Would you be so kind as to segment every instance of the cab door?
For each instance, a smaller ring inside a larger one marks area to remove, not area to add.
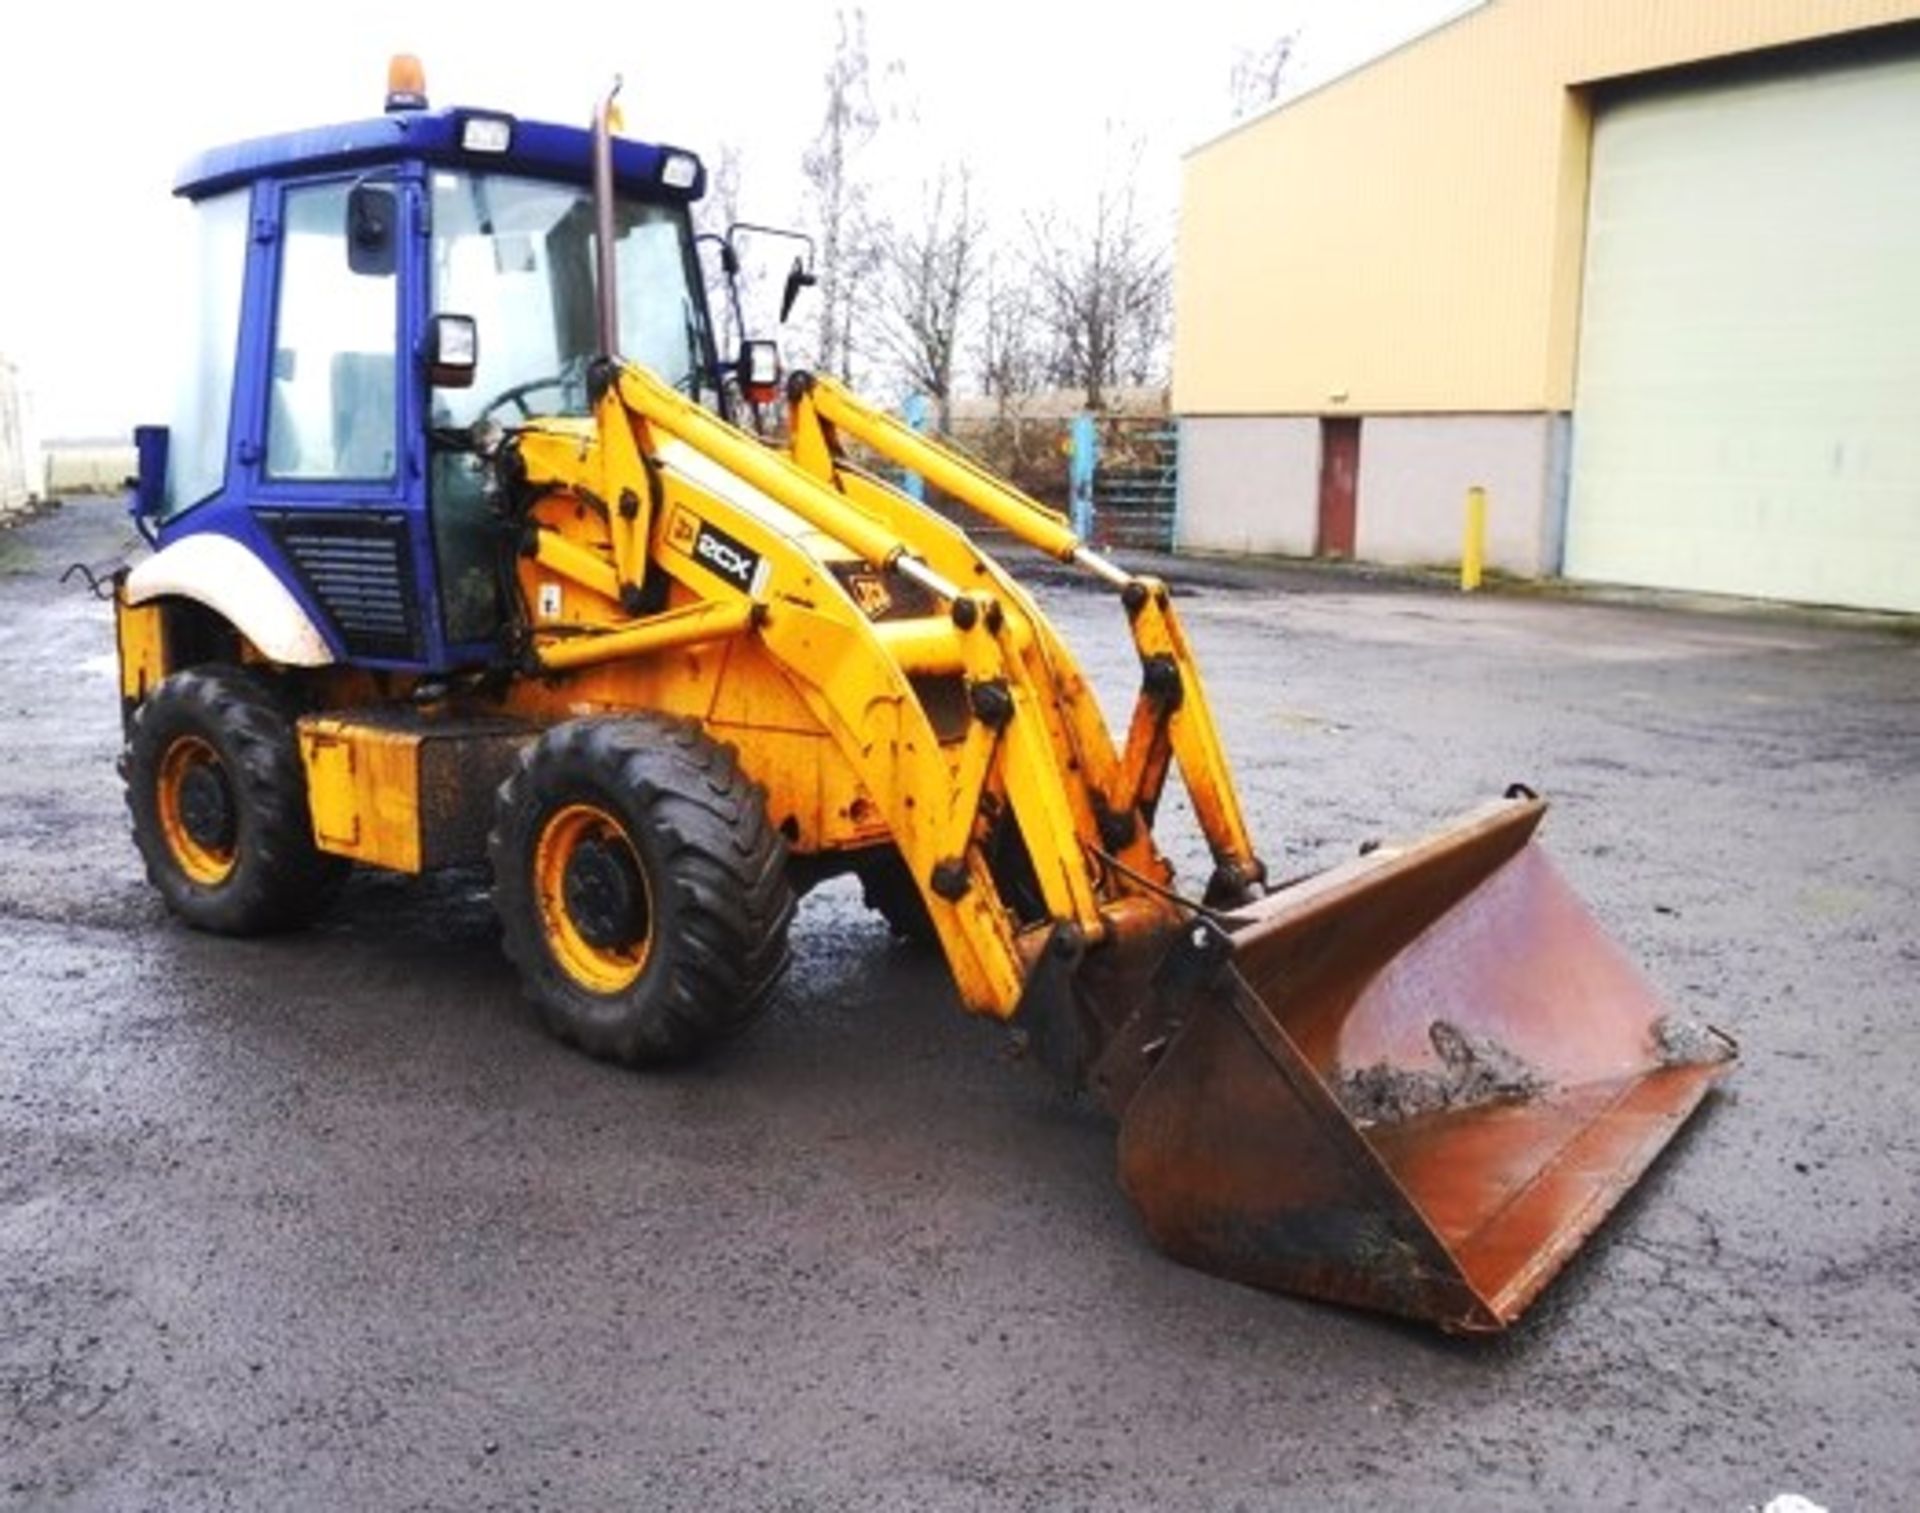
[[[260,409],[242,454],[252,515],[262,535],[278,551],[343,660],[358,664],[422,669],[441,662],[424,504],[423,460],[409,331],[407,272],[418,210],[405,174],[389,170],[355,203],[359,218],[350,225],[350,202],[372,175],[286,182],[268,197],[271,215],[255,231],[272,252],[267,310],[262,312]]]

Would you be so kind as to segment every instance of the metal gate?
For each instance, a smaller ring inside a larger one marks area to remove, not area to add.
[[[1110,418],[1098,421],[1098,453],[1092,480],[1092,537],[1101,546],[1170,551],[1173,545],[1178,471],[1178,433],[1175,424],[1162,416],[1142,419]]]

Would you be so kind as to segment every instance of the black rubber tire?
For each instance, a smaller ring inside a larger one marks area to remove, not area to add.
[[[303,765],[299,755],[292,706],[268,676],[235,666],[208,665],[177,672],[162,681],[134,712],[120,763],[134,839],[149,877],[175,915],[194,928],[227,935],[253,935],[299,927],[321,914],[333,901],[352,866],[347,860],[320,852],[314,844]],[[217,883],[197,881],[184,870],[167,839],[159,813],[160,773],[167,751],[185,737],[212,748],[231,807],[234,825],[232,870]]]
[[[862,861],[857,869],[866,906],[884,919],[895,937],[914,946],[931,948],[937,945],[938,938],[925,901],[898,849],[889,845]]]
[[[504,948],[518,969],[525,992],[555,1036],[601,1059],[636,1067],[682,1062],[744,1030],[761,1015],[789,961],[787,934],[796,903],[786,873],[786,843],[767,818],[764,790],[745,775],[732,748],[709,739],[695,722],[653,714],[574,720],[549,730],[524,752],[517,770],[501,787],[489,847]],[[616,821],[639,867],[650,903],[650,941],[638,978],[618,991],[598,992],[578,980],[553,954],[534,872],[540,837],[556,814],[585,803]]]

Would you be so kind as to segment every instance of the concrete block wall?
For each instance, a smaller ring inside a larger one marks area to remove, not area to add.
[[[1356,556],[1363,561],[1416,566],[1448,565],[1459,561],[1466,490],[1477,483],[1489,492],[1487,565],[1521,576],[1553,575],[1560,569],[1565,499],[1567,420],[1563,415],[1539,414],[1391,415],[1361,417],[1356,503]],[[1317,545],[1320,444],[1320,417],[1194,417],[1181,418],[1180,499],[1176,544],[1182,550],[1308,556]]]
[[[1558,417],[1534,415],[1369,416],[1361,426],[1356,553],[1361,560],[1400,565],[1444,565],[1458,562],[1462,550],[1465,494],[1474,485],[1485,487],[1488,499],[1486,562],[1491,567],[1532,578],[1559,571],[1562,489],[1555,486]]]
[[[1272,555],[1311,556],[1316,546],[1320,423],[1313,417],[1183,417],[1180,422],[1176,547],[1183,550]]]
[[[108,441],[93,442],[63,442],[46,447],[44,473],[46,494],[50,497],[80,494],[115,494],[124,491],[137,469],[137,453],[131,445]]]

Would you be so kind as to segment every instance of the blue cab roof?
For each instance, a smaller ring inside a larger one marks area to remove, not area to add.
[[[585,184],[591,181],[592,133],[582,128],[520,120],[500,111],[453,107],[444,109],[399,111],[348,123],[277,134],[214,148],[190,160],[176,176],[174,192],[193,200],[270,175],[366,167],[408,159],[470,166]],[[625,192],[678,201],[696,201],[705,190],[705,166],[698,165],[691,184],[679,189],[661,183],[662,168],[670,152],[699,160],[680,149],[614,137],[613,165],[616,187]],[[510,144],[506,152],[471,152],[461,146],[463,123],[476,116],[510,123]]]

